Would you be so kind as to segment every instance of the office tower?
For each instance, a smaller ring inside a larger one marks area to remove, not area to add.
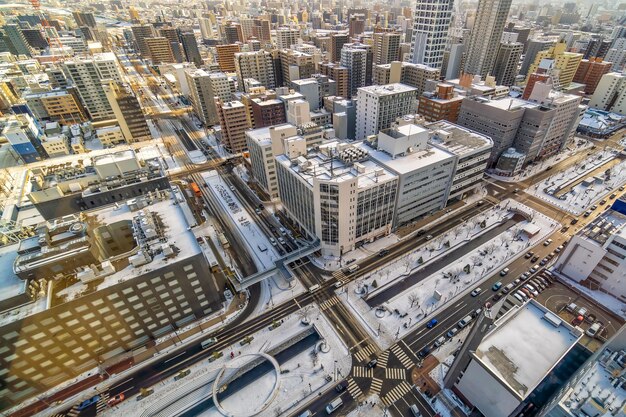
[[[421,64],[440,69],[442,64],[444,50],[446,45],[453,7],[453,0],[430,0],[428,1],[417,1],[413,21],[412,42],[410,56],[410,62]]]
[[[254,52],[245,52],[235,54],[235,66],[241,90],[245,79],[252,78],[258,81],[263,86],[270,89],[277,87],[276,82],[276,78],[274,72],[274,67],[271,53],[264,50],[260,51]]]
[[[549,66],[558,70],[559,82],[562,87],[567,87],[571,83],[578,68],[579,64],[582,59],[582,54],[569,52],[566,51],[566,43],[561,41],[554,46],[546,50],[538,52],[533,63],[529,68],[529,74],[535,73],[540,65],[543,67]]]
[[[479,0],[474,25],[471,33],[465,61],[465,72],[474,75],[479,75],[483,78],[491,72],[495,61],[500,41],[512,1],[513,0]]]
[[[170,41],[164,37],[153,37],[145,39],[145,41],[149,51],[149,55],[151,59],[152,63],[156,65],[164,63],[173,63],[177,62],[173,54],[172,49],[170,45]]]
[[[540,40],[530,39],[528,43],[525,56],[520,69],[520,75],[528,75],[529,68],[535,61],[536,56],[539,52],[548,50],[555,45],[555,42],[551,40]]]
[[[29,57],[31,56],[32,52],[31,48],[26,39],[19,26],[15,24],[5,24],[2,28],[5,35],[4,39],[10,52],[15,55],[25,55]]]
[[[87,12],[74,11],[72,14],[76,22],[79,27],[86,26],[92,28],[96,28],[96,21],[93,13]]]
[[[295,140],[284,154],[276,157],[276,168],[281,202],[291,218],[310,235],[320,238],[322,256],[340,256],[343,252],[352,250],[361,241],[370,241],[377,237],[386,235],[391,232],[398,182],[397,176],[367,158],[368,151],[349,144],[345,144],[334,141],[320,145],[318,149],[306,150],[306,143],[302,140]]]
[[[378,65],[381,64],[388,64],[394,61],[400,60],[399,49],[401,34],[394,32],[379,32],[373,34],[373,63]]]
[[[203,61],[200,54],[196,38],[194,32],[185,32],[180,34],[180,38],[182,45],[186,61],[189,62],[193,62],[197,66],[203,65]]]
[[[433,121],[446,120],[454,123],[457,121],[463,99],[463,97],[454,94],[454,88],[451,84],[438,83],[435,92],[424,92],[419,98],[419,104],[418,113],[424,117],[428,121]]]
[[[227,45],[216,45],[217,57],[217,62],[219,67],[221,71],[228,72],[236,72],[235,63],[235,54],[241,51],[241,44],[229,44]]]
[[[41,30],[37,28],[38,29],[23,29],[21,30],[29,46],[35,49],[44,49],[49,46],[47,41],[43,35]]]
[[[404,62],[395,61],[389,64],[375,65],[373,71],[373,83],[379,85],[383,85],[395,83],[402,83],[416,88],[418,95],[426,90],[426,82],[429,80],[438,80],[440,76],[440,70],[420,64],[416,64]]]
[[[626,114],[626,74],[613,72],[602,76],[589,103],[590,107],[622,114]]]
[[[282,69],[282,81],[284,86],[290,86],[290,82],[298,79],[309,78],[315,71],[315,57],[309,54],[300,52],[290,49],[283,49],[279,51],[280,61]]]
[[[270,23],[267,19],[263,18],[241,18],[241,23],[244,39],[248,40],[252,37],[256,38],[264,45],[271,42],[270,27]]]
[[[66,72],[74,82],[83,103],[93,121],[101,121],[111,119],[116,117],[107,99],[101,81],[109,79],[118,82],[122,82],[121,74],[117,65],[117,57],[112,53],[95,54],[92,59],[77,59],[65,61],[63,64]]]
[[[221,143],[230,153],[239,153],[247,149],[245,132],[252,127],[249,123],[247,115],[246,106],[239,101],[230,101],[224,102],[217,100],[216,105],[218,113],[219,121],[221,128]]]
[[[139,101],[128,85],[111,81],[102,83],[107,98],[112,108],[125,140],[127,143],[131,143],[150,139],[151,137],[149,129]]]
[[[612,63],[607,61],[603,62],[601,58],[592,58],[588,60],[586,59],[581,60],[573,79],[573,82],[585,84],[584,93],[591,96],[594,92],[603,75],[610,72],[612,67]]]
[[[209,18],[200,18],[199,21],[199,25],[201,33],[201,35],[204,40],[213,39],[214,35],[213,32],[213,28],[211,24],[211,22]]]
[[[218,124],[219,120],[215,99],[218,98],[223,101],[230,101],[231,97],[230,84],[227,76],[223,73],[209,73],[200,69],[185,69],[185,76],[189,86],[191,103],[194,112],[205,126],[212,126]]]
[[[493,73],[496,79],[496,82],[500,85],[509,86],[513,85],[518,74],[518,65],[523,49],[523,44],[518,42],[511,43],[501,43],[496,58]]]
[[[277,49],[289,49],[292,45],[296,44],[300,36],[300,32],[298,28],[281,27],[275,31],[275,40]]]
[[[330,78],[336,82],[336,94],[341,97],[347,98],[349,93],[349,86],[348,82],[349,74],[349,69],[337,63],[325,63],[320,66],[320,72]]]
[[[243,43],[244,41],[242,29],[240,24],[229,21],[222,26],[224,37],[224,42],[227,44],[233,44],[239,42]]]
[[[341,57],[341,50],[344,44],[348,43],[348,34],[342,33],[331,33],[330,38],[329,61],[334,63],[339,61]]]
[[[145,40],[154,36],[155,34],[154,27],[150,24],[146,24],[142,25],[133,25],[131,28],[137,49],[137,50],[144,58],[148,58],[150,53],[148,46]]]
[[[357,93],[357,89],[366,85],[367,60],[368,50],[365,45],[357,43],[352,44],[344,44],[344,45],[341,51],[341,65],[348,68],[348,97],[351,97]]]
[[[626,37],[615,39],[612,44],[605,57],[605,60],[612,63],[612,71],[620,71],[624,69],[626,64]]]
[[[389,128],[396,118],[409,114],[415,113],[417,102],[417,89],[407,85],[397,83],[380,86],[371,86],[359,88],[357,94],[357,115],[356,140],[364,139],[368,136],[377,134],[381,130]]]
[[[179,41],[178,29],[170,26],[164,26],[166,27],[162,27],[157,30],[158,36],[167,38],[170,43],[178,43]]]

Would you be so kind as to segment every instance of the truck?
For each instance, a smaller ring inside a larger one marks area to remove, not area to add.
[[[193,191],[195,196],[201,196],[201,192],[199,187],[198,186],[195,182],[191,182],[190,185],[191,190]]]

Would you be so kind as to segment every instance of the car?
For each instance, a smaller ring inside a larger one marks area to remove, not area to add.
[[[614,193],[612,193],[609,197],[610,199],[614,199],[617,195]]]
[[[484,200],[480,200],[477,202],[477,206],[482,206],[484,204]]]
[[[435,349],[439,347],[445,343],[446,342],[446,338],[443,336],[441,336],[434,342],[433,347]]]
[[[77,411],[81,411],[91,406],[92,405],[97,403],[100,399],[100,395],[96,395],[80,403],[77,407]]]
[[[546,239],[548,240],[544,241],[543,246],[547,246],[546,247],[550,245],[553,241],[552,239]]]
[[[519,188],[515,188],[513,191],[514,195],[515,194],[519,193],[520,189]]]
[[[625,189],[625,187],[623,186],[621,186],[617,189],[620,191],[624,191]]]
[[[501,281],[497,281],[499,282],[494,283],[492,287],[492,291],[497,291],[502,287],[502,283]]]
[[[532,263],[536,262],[540,259],[539,258],[538,256],[533,256],[533,258],[531,260]]]
[[[520,278],[523,280],[527,280],[530,275],[531,274],[527,271],[520,275]]]
[[[419,357],[423,357],[421,358],[428,356],[429,352],[430,354],[431,348],[428,346],[426,346],[418,353]]]
[[[272,246],[276,246],[277,244],[276,240],[272,237],[270,237],[269,240]]]
[[[532,258],[534,256],[534,252],[530,251],[526,253],[525,258],[528,259]]]
[[[182,370],[174,377],[174,381],[177,381],[187,376],[191,373],[191,370],[189,369],[184,369],[186,370]]]
[[[563,226],[560,231],[561,231],[561,233],[567,232],[569,230],[569,226],[565,225],[567,226]]]
[[[474,318],[478,316],[480,314],[482,310],[482,308],[478,308],[471,313],[472,318]],[[486,305],[490,305],[490,303],[486,303]]]
[[[483,290],[479,287],[475,289],[471,292],[471,296],[474,297],[478,296],[482,291]]]
[[[426,232],[425,230],[421,229],[419,231],[418,229],[417,236],[421,236],[425,234]]]
[[[602,199],[599,203],[601,205],[602,205],[606,204],[607,200],[606,199]]]
[[[575,218],[573,219],[572,219],[570,223],[571,225],[575,225],[578,221],[579,220]]]
[[[335,391],[339,393],[340,393],[346,390],[348,385],[348,383],[344,381],[342,381],[335,387]]]
[[[121,402],[125,399],[125,397],[124,393],[120,393],[111,398],[107,401],[107,405],[110,407],[120,403]]]
[[[601,329],[602,325],[600,322],[594,322],[585,332],[585,334],[590,337],[595,337],[599,330]]]
[[[515,286],[519,285],[522,281],[522,279],[520,278],[518,278],[514,280],[513,283]]]
[[[256,214],[260,215],[262,212],[259,208],[256,208],[255,211]]]
[[[368,368],[373,368],[377,366],[377,359],[375,358],[371,360],[370,360],[367,365]]]
[[[549,260],[550,260],[554,258],[556,254],[555,252],[552,252],[545,257]]]
[[[313,416],[313,414],[310,410],[306,410],[297,417],[309,417]]]
[[[343,282],[341,281],[337,281],[334,285],[335,288],[341,288],[343,286]]]
[[[555,250],[556,253],[560,253],[562,250],[563,249],[563,245],[559,245],[561,246],[558,246]]]
[[[543,258],[540,262],[540,265],[543,266],[548,262],[548,259],[547,258]]]
[[[536,278],[534,278],[528,282],[536,289],[540,292],[546,288],[546,285],[545,285]]]
[[[509,268],[504,268],[504,269],[500,271],[500,276],[504,276],[508,274],[509,270]]]
[[[535,296],[535,297],[539,295],[539,293],[533,286],[529,284],[525,284],[524,287],[525,288],[529,291],[531,292],[531,294]]]
[[[528,298],[534,298],[533,294],[527,289],[525,288],[520,288],[520,291],[525,294]]]
[[[537,264],[530,268],[529,272],[533,274],[539,270],[540,269],[540,265]]]
[[[491,297],[492,301],[496,302],[500,300],[502,296],[502,295],[498,293],[499,294],[495,294],[492,298]]]
[[[232,185],[229,187],[231,191],[235,191],[235,186]]]
[[[378,254],[379,257],[383,257],[387,255],[389,252],[389,250],[385,249],[381,249]]]
[[[451,338],[453,338],[458,332],[460,330],[456,327],[454,328],[453,328],[446,333],[446,337]]]
[[[524,302],[524,299],[519,291],[514,294],[512,294],[514,298],[518,300],[521,304],[522,303]]]
[[[285,245],[286,243],[286,242],[283,237],[279,237],[278,240],[278,241],[281,245]]]
[[[416,404],[412,404],[409,408],[411,412],[413,417],[422,417],[422,415],[419,410]]]
[[[584,320],[584,317],[580,315],[577,315],[571,322],[571,323],[573,326],[577,326],[581,324]]]
[[[587,210],[583,215],[583,217],[588,217],[590,216],[592,212],[589,210]]]
[[[434,237],[431,235],[427,235],[426,238],[426,240],[430,240]]]
[[[594,211],[595,210],[599,207],[596,205],[592,205],[590,208],[590,210]]]
[[[506,285],[502,291],[502,294],[506,294],[510,292],[513,289],[514,285],[513,283],[508,283],[510,284]]]
[[[426,326],[429,330],[430,329],[436,326],[438,323],[437,319],[432,318],[427,324]]]

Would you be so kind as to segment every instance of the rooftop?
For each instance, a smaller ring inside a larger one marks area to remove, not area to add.
[[[495,326],[484,338],[474,353],[474,358],[521,399],[525,399],[549,373],[582,336],[580,332],[538,303],[532,300],[495,322]]]
[[[459,156],[484,148],[488,148],[493,146],[493,140],[487,136],[444,120],[443,120],[426,125],[426,127],[434,131],[434,134],[431,136],[430,143],[446,150]]]
[[[357,88],[359,92],[368,93],[379,96],[386,96],[405,92],[409,92],[413,91],[417,92],[417,88],[405,84],[399,83],[391,83],[393,84],[381,85],[375,85]]]
[[[368,151],[372,158],[387,168],[402,175],[429,165],[452,158],[451,154],[438,148],[432,146],[425,150],[413,152],[400,157],[393,158],[389,153],[374,149],[369,146],[363,141],[359,146]]]
[[[603,246],[613,235],[619,235],[626,239],[626,229],[624,226],[626,223],[626,214],[623,214],[615,210],[608,210],[597,217],[584,228],[579,234],[583,237],[589,239]]]

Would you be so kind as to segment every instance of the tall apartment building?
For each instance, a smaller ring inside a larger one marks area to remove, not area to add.
[[[501,43],[497,54],[494,66],[493,74],[496,78],[496,82],[500,85],[509,86],[513,85],[518,74],[518,67],[520,58],[523,51],[523,44],[518,42],[511,43]]]
[[[547,66],[544,60],[551,61],[552,65],[551,66],[559,70],[559,82],[562,87],[567,87],[572,81],[575,75],[579,65],[582,59],[583,55],[579,53],[567,52],[566,49],[567,47],[565,42],[561,41],[547,50],[544,50],[537,53],[535,60],[530,66],[528,71],[529,75],[535,73],[540,65]]]
[[[170,40],[164,37],[153,37],[145,39],[145,42],[148,48],[151,60],[153,64],[158,65],[164,63],[174,63],[178,61],[174,57],[170,43]]]
[[[436,68],[441,69],[453,8],[453,0],[431,0],[429,1],[417,1],[414,13],[410,62],[417,64],[421,64]]]
[[[290,82],[294,80],[308,78],[315,73],[315,57],[309,54],[296,51],[292,49],[284,49],[279,52],[282,74],[283,85],[290,86]]]
[[[626,37],[614,39],[612,44],[605,57],[606,62],[612,62],[612,71],[620,71],[624,70],[626,63]]]
[[[129,85],[109,81],[102,84],[107,98],[112,108],[125,140],[127,143],[131,143],[150,139],[151,135],[144,115],[140,104],[136,96],[134,95]]]
[[[230,153],[238,153],[247,149],[245,132],[252,127],[249,123],[246,106],[239,101],[234,101],[222,102],[221,100],[216,103],[220,127],[221,125],[221,143]]]
[[[219,124],[219,119],[217,107],[215,100],[217,98],[223,101],[230,101],[231,97],[230,84],[228,78],[225,74],[220,72],[214,73],[209,73],[203,70],[190,68],[184,71],[187,82],[190,92],[190,99],[194,112],[203,123],[208,126]]]
[[[357,94],[357,89],[366,85],[368,66],[368,55],[369,51],[366,45],[358,43],[346,43],[341,50],[341,65],[348,68],[348,98]]]
[[[253,78],[258,81],[261,85],[267,88],[272,89],[277,87],[272,55],[268,52],[264,50],[254,52],[244,52],[235,54],[235,65],[240,87],[243,86],[243,80],[247,78]]]
[[[198,19],[198,21],[199,25],[202,39],[204,40],[213,39],[214,35],[213,27],[210,19],[205,17],[202,17]]]
[[[622,73],[613,72],[603,75],[589,103],[590,107],[622,114],[626,114],[626,75]]]
[[[197,66],[203,66],[203,61],[199,51],[197,41],[194,32],[185,32],[180,34],[180,38],[182,46],[186,61],[194,63]]]
[[[284,102],[275,98],[254,98],[250,100],[250,105],[252,112],[252,120],[255,122],[249,127],[259,128],[281,124],[287,122]]]
[[[295,90],[303,95],[309,103],[310,109],[317,110],[323,107],[323,100],[325,97],[337,95],[337,82],[325,75],[319,74],[312,74],[314,75],[310,78],[292,81],[292,85]]]
[[[131,28],[137,49],[140,54],[145,58],[150,57],[150,52],[147,44],[145,40],[155,36],[155,32],[154,27],[150,24],[146,24],[142,25],[133,25]]]
[[[612,67],[612,62],[604,61],[600,58],[582,59],[573,78],[573,82],[585,84],[584,93],[589,95],[593,94],[603,75],[610,72]]]
[[[224,42],[227,44],[243,43],[245,40],[243,34],[242,28],[240,24],[229,21],[227,21],[222,27],[224,38]]]
[[[241,44],[236,44],[216,45],[217,58],[217,62],[219,67],[221,71],[226,72],[236,72],[235,61],[235,54],[241,52]]]
[[[324,63],[320,65],[320,72],[330,78],[336,82],[336,94],[341,97],[347,98],[349,93],[349,86],[348,82],[349,74],[348,68],[345,67],[337,63]]]
[[[123,82],[118,66],[116,57],[114,53],[104,53],[95,55],[90,59],[76,59],[66,61],[62,64],[66,72],[74,82],[83,103],[93,121],[100,121],[114,118],[115,116],[104,91],[101,82],[108,79],[118,82]]]
[[[73,11],[72,14],[74,19],[79,27],[82,26],[86,26],[92,28],[96,28],[96,21],[93,13],[77,11]]]
[[[438,83],[434,92],[427,91],[419,96],[419,102],[418,113],[423,116],[425,120],[432,122],[443,120],[455,123],[457,121],[461,106],[463,101],[463,97],[455,94],[453,85],[448,84]]]
[[[329,60],[329,61],[333,63],[339,62],[341,55],[341,50],[345,44],[349,42],[349,37],[347,33],[331,33],[330,36]]]
[[[536,57],[539,52],[548,50],[556,44],[553,40],[541,39],[530,39],[528,42],[524,59],[520,68],[520,75],[528,75],[530,67],[535,61]]]
[[[426,82],[429,80],[438,80],[440,76],[440,70],[435,68],[426,66],[421,64],[414,64],[407,62],[395,61],[389,64],[375,65],[373,69],[372,83],[378,85],[384,85],[394,83],[402,83],[416,88],[419,95],[426,90]]]
[[[508,15],[512,0],[479,0],[476,15],[467,50],[465,64],[465,72],[474,75],[479,75],[484,78],[492,71],[495,61],[504,27]]]
[[[24,55],[30,57],[32,53],[32,49],[28,43],[19,25],[15,24],[7,24],[2,27],[2,31],[4,32],[4,39],[10,52],[15,55]]]
[[[280,27],[275,32],[275,41],[277,49],[290,49],[292,45],[296,44],[300,36],[300,30],[296,28],[284,27]]]
[[[225,286],[222,278],[209,274],[210,266],[190,227],[190,220],[183,213],[189,208],[168,191],[158,191],[150,199],[141,198],[61,218],[41,224],[35,236],[1,249],[5,267],[2,275],[3,287],[19,288],[14,292],[3,292],[0,297],[3,306],[12,305],[0,324],[0,331],[5,337],[0,359],[2,369],[0,399],[3,404],[16,405],[42,392],[100,366],[110,366],[128,359],[128,355],[151,348],[154,341],[220,309],[224,297],[216,290]],[[98,163],[96,168],[119,173],[121,162],[107,154],[107,162]],[[38,289],[31,297],[27,292],[28,286]],[[58,285],[48,286],[47,282],[53,278]]]
[[[357,95],[357,105],[356,140],[363,139],[370,135],[376,135],[379,131],[389,128],[397,118],[405,115],[415,113],[417,102],[417,89],[404,84],[396,83],[382,86],[371,86],[359,88]]]
[[[334,141],[320,145],[316,150],[307,151],[305,141],[294,141],[285,154],[276,157],[277,174],[280,198],[288,214],[309,236],[316,236],[320,239],[322,255],[338,256],[353,249],[361,242],[367,242],[388,234],[392,230],[393,215],[398,183],[397,176],[368,158],[367,151],[349,144]]]
[[[401,34],[396,32],[376,32],[372,35],[373,39],[373,63],[378,65],[381,64],[388,64],[394,61],[400,60],[399,47],[401,38]]]
[[[243,18],[240,20],[244,37],[245,41],[252,37],[256,38],[264,44],[271,42],[270,28],[270,24],[269,20],[262,18]]]

